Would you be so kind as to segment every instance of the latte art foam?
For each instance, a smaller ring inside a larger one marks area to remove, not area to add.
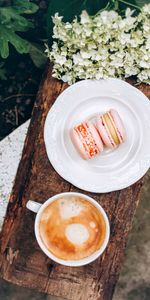
[[[78,260],[86,257],[90,255],[99,249],[103,243],[106,235],[106,225],[103,217],[99,211],[94,205],[80,197],[70,196],[66,196],[65,198],[61,198],[56,200],[47,206],[43,212],[41,218],[39,228],[41,238],[44,244],[49,251],[59,258],[66,260]]]
[[[80,224],[71,224],[67,226],[66,229],[65,236],[66,234],[67,239],[71,242],[76,245],[81,245],[87,241],[89,237],[89,233],[87,229],[84,225]]]

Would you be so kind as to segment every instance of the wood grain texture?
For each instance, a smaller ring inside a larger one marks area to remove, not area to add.
[[[48,160],[45,149],[43,137],[43,131],[45,119],[48,112],[57,97],[57,96],[68,86],[51,77],[51,67],[48,66],[44,75],[43,80],[40,86],[31,121],[26,139],[22,156],[11,195],[1,236],[0,273],[3,278],[16,284],[32,288],[70,300],[107,300],[112,299],[113,293],[119,274],[126,244],[128,235],[132,225],[132,220],[139,201],[139,197],[143,181],[142,179],[130,187],[124,190],[103,194],[87,193],[94,198],[103,206],[107,213],[111,224],[111,234],[108,246],[102,256],[94,262],[86,266],[76,268],[66,267],[56,264],[44,255],[40,249],[35,239],[34,232],[34,223],[35,215],[25,208],[26,202],[31,199],[42,202],[57,193],[69,191],[78,191],[88,194],[76,188],[66,181],[61,178],[55,171]],[[137,87],[150,97],[150,90],[146,85],[142,84]]]

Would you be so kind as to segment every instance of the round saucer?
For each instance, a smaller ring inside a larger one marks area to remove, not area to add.
[[[84,190],[98,193],[114,191],[122,189],[132,184],[142,177],[146,172],[150,165],[150,103],[147,97],[137,89],[124,81],[119,79],[97,80],[84,80],[74,84],[65,90],[57,99],[47,115],[44,131],[44,136],[48,158],[56,171],[65,179],[74,185]],[[127,135],[127,140],[116,149],[112,150],[105,148],[102,154],[96,156],[90,160],[83,160],[75,149],[70,137],[70,131],[74,126],[87,119],[95,122],[95,118],[98,113],[102,114],[112,108],[116,109],[120,115],[123,121]]]

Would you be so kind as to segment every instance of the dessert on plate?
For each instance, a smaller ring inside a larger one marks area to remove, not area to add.
[[[103,150],[103,146],[105,146],[109,148],[114,149],[119,145],[123,143],[126,139],[126,134],[124,126],[122,121],[117,111],[113,109],[111,109],[105,113],[101,115],[97,115],[96,121],[97,127],[91,122],[90,121],[86,121],[81,123],[77,125],[72,129],[71,134],[72,141],[75,147],[81,156],[81,157],[85,159],[89,159],[102,152]]]
[[[97,128],[102,139],[104,144],[105,145],[110,148],[114,149],[115,148],[126,140],[126,135],[122,120],[121,119],[117,111],[113,109],[110,109],[110,110],[102,115],[98,115],[97,118]]]
[[[96,128],[91,122],[87,121],[79,124],[73,128],[71,132],[71,136],[73,143],[78,151],[82,158],[86,159],[90,159],[103,151],[103,144],[100,136]]]

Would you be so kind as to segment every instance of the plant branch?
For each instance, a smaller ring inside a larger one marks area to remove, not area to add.
[[[17,97],[31,96],[32,96],[32,97],[36,95],[37,94],[13,94],[15,95],[11,95],[1,100],[2,101],[4,102],[5,101],[12,98]]]
[[[16,122],[16,126],[18,126],[19,125],[18,112],[16,105],[15,107],[15,112]]]
[[[131,6],[139,10],[141,10],[139,6],[136,5],[123,0],[119,0],[117,1],[125,4],[129,6]]]
[[[110,2],[108,2],[106,6],[98,11],[94,16],[94,17],[99,15],[99,14],[105,10],[107,10],[109,8]]]

